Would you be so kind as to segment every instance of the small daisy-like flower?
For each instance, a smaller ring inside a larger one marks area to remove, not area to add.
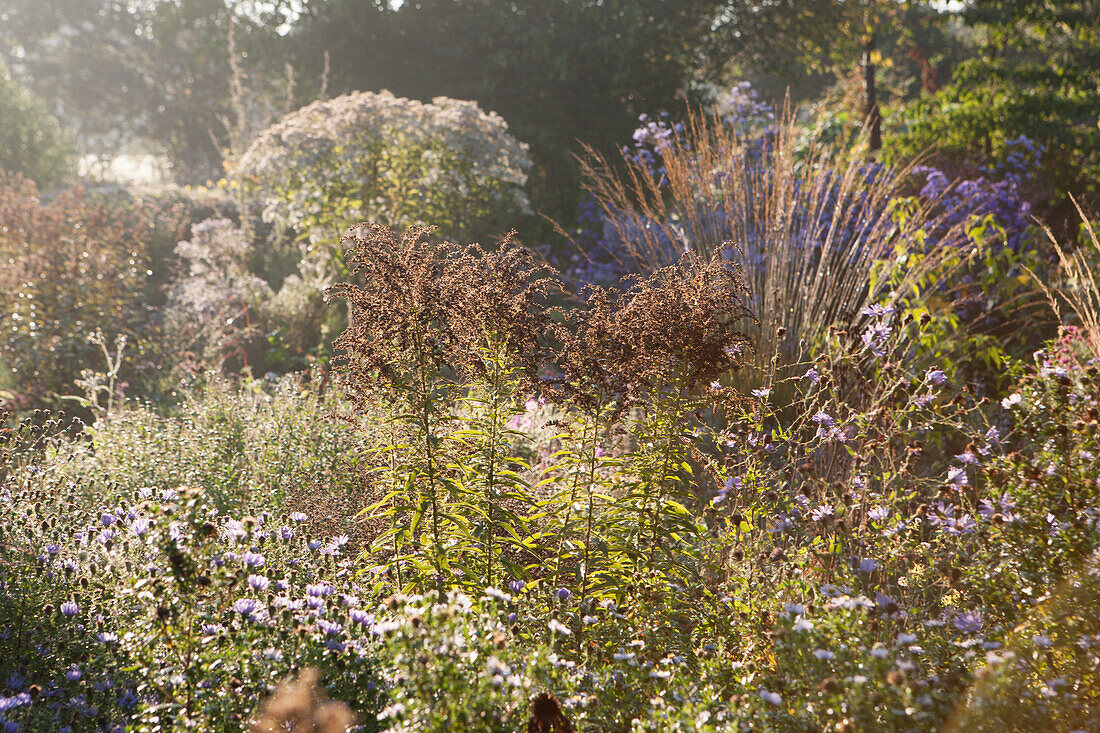
[[[258,603],[255,599],[249,598],[240,598],[233,603],[233,610],[245,617],[250,617],[256,612],[259,607]]]
[[[558,600],[563,602],[567,600],[571,597],[572,593],[567,589],[561,586],[556,592],[556,596]]]
[[[947,382],[947,376],[945,372],[939,369],[929,369],[926,373],[926,377],[930,383],[936,386],[941,386]]]
[[[764,399],[768,398],[771,392],[771,388],[752,389],[752,395],[760,399]]]
[[[298,511],[289,514],[289,519],[296,522],[302,522],[307,521],[308,517],[305,513]]]
[[[74,601],[66,601],[60,605],[60,612],[66,617],[72,617],[79,613],[80,609],[79,605]]]
[[[820,384],[820,374],[814,367],[810,367],[803,376],[803,378],[811,380],[814,384]]]
[[[250,574],[247,579],[248,585],[252,588],[259,591],[266,591],[271,581],[266,576],[260,575]]]
[[[137,536],[142,536],[149,530],[151,523],[149,519],[144,517],[139,517],[132,522],[129,528],[132,533]]]

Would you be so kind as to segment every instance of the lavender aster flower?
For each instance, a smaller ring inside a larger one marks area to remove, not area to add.
[[[266,576],[260,575],[250,574],[247,579],[248,585],[252,588],[259,591],[266,591],[271,581]]]
[[[975,634],[979,632],[983,625],[980,611],[976,610],[972,610],[955,616],[952,623],[958,630],[965,634]]]
[[[79,613],[80,609],[79,605],[74,601],[66,601],[60,605],[60,610],[63,615],[67,617],[72,617]]]
[[[262,554],[251,552],[247,552],[241,557],[244,564],[252,568],[263,568],[266,562],[264,557]]]

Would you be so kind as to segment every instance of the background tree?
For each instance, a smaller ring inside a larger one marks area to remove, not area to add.
[[[74,133],[86,152],[114,153],[137,141],[169,157],[176,180],[193,183],[220,177],[223,153],[230,145],[231,125],[237,121],[241,92],[277,99],[287,85],[277,29],[287,16],[280,3],[268,3],[262,13],[241,0],[165,0],[133,3],[116,0],[9,0],[4,17],[8,24],[0,33],[0,50],[19,77],[26,80]],[[234,64],[246,84],[234,93]],[[253,126],[260,130],[269,119],[257,121]]]
[[[1058,221],[1075,221],[1065,193],[1073,193],[1091,210],[1100,205],[1100,4],[1094,0],[1027,2],[1015,0],[972,0],[960,14],[972,31],[977,53],[959,65],[949,83],[935,94],[926,95],[900,119],[896,149],[901,156],[934,147],[939,165],[958,173],[988,168],[1002,162],[1022,134],[1041,150],[1042,171],[1031,178],[1031,193],[1042,213]]]
[[[43,187],[51,186],[64,178],[72,169],[72,146],[56,120],[49,115],[40,101],[14,81],[5,67],[0,62],[0,171],[20,172]]]
[[[307,78],[320,78],[323,58],[315,49],[328,49],[330,58],[329,93],[387,89],[400,96],[424,100],[440,95],[477,101],[482,108],[500,114],[518,138],[530,145],[534,164],[530,185],[535,209],[559,216],[571,209],[577,198],[577,170],[572,155],[581,151],[579,140],[609,152],[628,139],[640,113],[682,106],[686,100],[696,98],[695,73],[701,59],[700,52],[723,0],[686,0],[674,4],[657,0],[518,0],[506,3],[477,0],[426,0],[404,3],[395,9],[386,3],[363,4],[339,0],[313,0],[291,32],[297,47],[309,56],[298,61]]]

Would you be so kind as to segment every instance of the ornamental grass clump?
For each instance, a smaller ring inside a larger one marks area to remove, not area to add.
[[[599,212],[582,254],[596,265],[607,258],[619,273],[649,273],[672,264],[683,252],[695,252],[706,258],[719,253],[742,264],[757,321],[746,331],[756,348],[740,384],[765,387],[791,374],[793,367],[825,345],[823,337],[832,323],[855,327],[861,320],[861,310],[893,292],[905,293],[940,264],[937,253],[957,249],[966,241],[966,221],[944,222],[937,218],[936,199],[906,199],[912,166],[890,169],[852,154],[841,156],[818,140],[805,141],[791,115],[760,137],[748,136],[735,124],[700,113],[690,113],[683,123],[652,122],[636,134],[639,149],[624,151],[621,161],[613,162],[591,150],[580,163],[586,189]],[[897,283],[882,276],[883,265],[910,252],[925,254],[921,259],[910,257]],[[942,272],[943,281],[950,282],[951,272]]]
[[[375,543],[392,555],[393,578],[400,586],[430,571],[441,585],[457,564],[467,582],[490,584],[505,562],[513,574],[523,574],[520,556],[530,548],[524,516],[532,501],[520,473],[522,462],[507,451],[515,435],[506,426],[518,413],[518,396],[534,382],[549,328],[548,294],[552,284],[530,254],[506,240],[497,253],[428,240],[429,228],[410,228],[400,238],[386,227],[374,223],[355,226],[344,240],[350,244],[348,263],[355,282],[332,287],[328,295],[347,299],[350,309],[349,327],[333,345],[342,352],[346,394],[361,411],[369,410],[376,395],[394,401],[393,444],[387,447],[389,492],[372,510],[387,513],[394,521]]]

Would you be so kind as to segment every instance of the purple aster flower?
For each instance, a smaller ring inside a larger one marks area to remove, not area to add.
[[[279,531],[280,535],[283,540],[290,540],[293,534],[293,530],[287,526],[282,526]]]
[[[361,609],[353,609],[349,611],[349,617],[353,623],[355,623],[365,627],[373,624],[375,619],[374,615]]]
[[[298,511],[289,514],[289,519],[296,522],[302,522],[307,521],[308,517],[305,513]]]
[[[803,376],[803,378],[809,379],[815,384],[820,384],[820,374],[814,367],[810,367],[807,371]]]
[[[890,510],[886,507],[882,506],[877,506],[868,511],[868,517],[875,521],[883,521],[889,518],[890,514]]]
[[[523,582],[517,579],[512,579],[514,580],[509,581],[507,585],[508,589],[514,594],[518,594],[524,589],[525,585]]]
[[[247,579],[248,585],[255,590],[261,591],[266,591],[271,581],[267,577],[262,575],[250,574]]]
[[[949,467],[947,478],[947,483],[952,486],[959,487],[968,485],[968,478],[966,472],[965,467]]]
[[[241,521],[235,519],[231,519],[226,522],[223,532],[227,537],[233,540],[241,540],[247,536],[247,531]]]
[[[892,332],[892,327],[884,324],[880,324],[869,327],[862,335],[861,338],[864,344],[871,352],[876,357],[881,358],[885,356],[886,352],[886,342]]]
[[[54,556],[60,553],[61,549],[59,545],[51,543],[45,547],[45,550],[50,556]]]
[[[132,690],[128,689],[118,698],[118,704],[121,709],[128,710],[134,707],[139,700],[138,695]]]
[[[979,465],[979,458],[972,452],[968,450],[955,456],[955,458],[965,465],[972,465],[976,466]]]
[[[311,540],[306,544],[310,550],[317,550],[322,547],[323,543],[319,540]]]
[[[835,510],[833,506],[828,504],[823,504],[814,509],[811,513],[811,518],[816,522],[820,522],[825,520],[835,514]]]
[[[101,544],[105,545],[112,540],[115,534],[113,530],[109,529],[103,529],[97,537],[97,541]]]
[[[245,617],[250,617],[256,612],[259,607],[259,603],[255,599],[249,598],[240,598],[233,603],[233,610]]]
[[[63,615],[67,617],[72,617],[79,613],[80,609],[79,605],[74,601],[66,601],[60,605],[60,610]]]
[[[264,557],[262,554],[251,552],[247,552],[241,557],[244,564],[252,568],[263,568],[266,562]]]
[[[207,636],[212,636],[220,633],[225,630],[224,627],[219,624],[213,623],[202,624],[201,629],[202,633]]]
[[[556,595],[559,600],[563,602],[567,600],[571,597],[572,593],[568,589],[561,587],[556,591]]]
[[[105,645],[110,645],[118,643],[118,639],[117,635],[111,632],[101,632],[96,634],[96,639]]]
[[[858,570],[862,573],[867,574],[871,574],[880,567],[878,562],[869,558],[864,558],[859,561]]]
[[[861,314],[873,317],[883,317],[892,314],[895,310],[893,306],[883,306],[879,304],[875,304],[865,307],[861,312]]]
[[[760,399],[766,399],[770,394],[771,390],[770,388],[752,389],[752,395]]]
[[[32,698],[29,693],[23,692],[10,697],[4,697],[0,696],[0,713],[25,705],[31,704]]]
[[[929,369],[926,373],[926,378],[935,386],[941,386],[946,383],[947,379],[946,373],[944,371],[937,369]]]
[[[137,536],[142,536],[149,530],[151,522],[148,518],[143,517],[139,517],[130,524],[130,531]]]
[[[103,513],[100,518],[100,523],[105,527],[110,527],[115,523],[117,519],[113,513]]]
[[[72,665],[65,673],[65,678],[71,682],[77,682],[83,677],[82,672],[78,666]]]
[[[323,583],[311,584],[306,585],[306,594],[309,596],[322,597],[326,597],[330,595],[334,592],[334,588],[330,584],[322,582]]]
[[[955,616],[952,623],[958,630],[965,634],[969,635],[978,633],[981,629],[983,625],[980,611],[976,610],[972,610]]]
[[[324,619],[317,619],[317,626],[327,635],[338,635],[343,631],[342,627],[339,623],[332,621],[328,621]]]

